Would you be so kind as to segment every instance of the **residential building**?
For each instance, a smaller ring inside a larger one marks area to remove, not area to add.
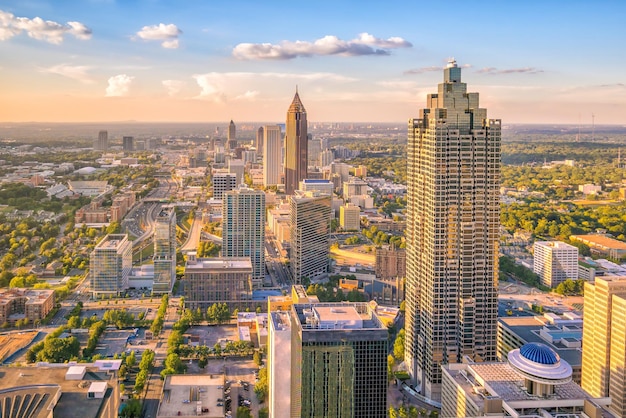
[[[238,189],[224,193],[222,216],[222,256],[227,257],[249,257],[251,261],[253,270],[252,275],[253,288],[262,286],[265,275],[265,193],[260,190],[255,190],[242,186]]]
[[[126,234],[108,234],[96,246],[90,255],[90,289],[94,297],[109,295],[117,296],[123,291],[128,288],[128,279],[132,266],[132,243]]]
[[[186,307],[193,309],[200,308],[203,312],[214,303],[226,303],[230,309],[244,309],[251,306],[252,290],[252,265],[248,257],[225,257],[197,258],[195,251],[188,254],[185,269],[185,277],[184,292]]]
[[[50,311],[54,308],[54,290],[48,289],[42,289],[38,290],[23,288],[5,288],[0,290],[0,324],[8,324],[13,325],[16,321],[27,319],[31,325],[45,318]]]
[[[419,118],[409,120],[408,129],[407,171],[408,187],[407,226],[406,335],[405,363],[420,392],[427,397],[436,400],[440,399],[441,383],[441,365],[459,363],[467,356],[476,361],[496,361],[498,252],[500,218],[499,209],[501,121],[487,118],[487,110],[479,107],[479,93],[467,93],[466,83],[461,82],[461,69],[452,59],[444,70],[444,82],[438,85],[438,93],[428,95],[426,108],[420,110]]]
[[[345,231],[360,231],[360,207],[349,203],[340,207],[340,212],[339,221],[341,228]]]
[[[213,199],[222,199],[225,192],[235,189],[237,186],[237,178],[236,174],[230,173],[215,173],[212,178],[213,188]]]
[[[618,418],[605,408],[611,401],[608,397],[597,397],[586,392],[572,380],[572,367],[548,346],[538,343],[529,343],[508,353],[507,363],[476,363],[468,359],[465,363],[442,365],[443,377],[442,406],[441,417],[478,417],[485,416],[502,418],[507,417],[537,417],[548,418],[571,417]]]
[[[304,277],[312,281],[319,280],[328,277],[330,245],[331,197],[325,194],[320,194],[316,192],[308,192],[296,191],[296,194],[290,197],[291,220],[290,225],[290,266],[292,274],[292,279],[295,284],[301,284]]]
[[[176,279],[176,212],[172,209],[162,209],[155,219],[154,234],[154,253],[153,257],[154,271],[154,281],[152,289],[154,294],[165,294],[171,292]]]
[[[594,284],[585,283],[583,344],[582,361],[582,388],[594,396],[599,397],[611,396],[612,401],[611,408],[617,415],[622,417],[626,416],[626,283],[626,277],[596,277]]]
[[[263,157],[263,170],[264,186],[274,186],[282,183],[281,179],[282,169],[282,134],[279,125],[273,125],[271,126],[266,126],[263,128],[263,142],[264,146]]]
[[[307,150],[308,140],[307,131],[308,127],[307,122],[307,114],[296,89],[294,98],[287,112],[286,124],[284,177],[285,191],[287,195],[293,194],[298,187],[300,181],[307,178],[308,162],[308,155]]]
[[[387,248],[376,248],[375,252],[376,254],[376,260],[375,271],[376,277],[385,280],[391,280],[397,278],[402,278],[406,277],[406,249],[396,248],[395,245],[391,245]]]
[[[269,402],[270,417],[385,417],[387,412],[387,359],[388,347],[386,327],[367,303],[316,303],[312,304],[294,304],[289,311],[274,311],[269,314],[268,366]]]
[[[560,241],[536,241],[533,246],[534,252],[533,271],[540,276],[541,284],[551,288],[555,288],[559,284],[567,279],[578,280],[578,248]]]

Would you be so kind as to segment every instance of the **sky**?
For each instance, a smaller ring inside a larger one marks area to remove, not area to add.
[[[98,122],[102,121],[219,122],[228,120],[282,122],[297,87],[310,122],[404,122],[418,114],[443,78],[443,68],[452,56],[461,67],[468,91],[479,92],[481,107],[488,108],[488,117],[502,119],[504,123],[583,124],[626,124],[626,1],[529,0],[523,1],[426,1],[362,0],[358,1],[206,0],[0,0],[0,122]]]

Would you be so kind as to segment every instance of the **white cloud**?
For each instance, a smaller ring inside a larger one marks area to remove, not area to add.
[[[543,70],[532,67],[517,68],[507,69],[498,69],[494,67],[485,67],[477,71],[477,73],[490,74],[492,75],[497,74],[507,74],[520,73],[535,74],[544,72]]]
[[[426,66],[428,67],[424,67],[416,68],[404,71],[405,76],[406,75],[419,74],[423,74],[429,72],[439,72],[444,70],[447,66]],[[470,64],[464,64],[459,67],[463,68],[470,68],[473,66]]]
[[[167,88],[169,96],[173,96],[179,93],[186,84],[184,81],[176,80],[162,80],[162,85]]]
[[[88,66],[76,66],[65,64],[60,64],[47,68],[40,69],[40,72],[44,73],[60,75],[69,78],[79,81],[86,84],[94,83],[87,73],[92,67]]]
[[[360,33],[357,38],[347,41],[332,35],[325,36],[312,42],[304,41],[282,41],[278,44],[264,43],[257,44],[251,43],[242,43],[235,46],[232,53],[235,58],[248,60],[265,59],[287,60],[299,57],[304,57],[330,55],[355,56],[366,55],[390,55],[390,49],[412,47],[411,43],[399,37],[393,37],[386,39],[377,38],[367,33]]]
[[[292,80],[295,86],[297,81],[317,81],[321,80],[331,82],[340,82],[342,83],[356,81],[356,79],[332,73],[321,72],[296,74],[290,73],[266,72],[259,73],[247,72],[226,72],[222,73],[214,72],[203,74],[196,74],[192,76],[201,88],[200,94],[195,98],[211,100],[219,103],[224,102],[230,97],[239,100],[252,100],[260,93],[253,89],[259,85],[259,79],[287,79]]]
[[[62,44],[65,34],[70,34],[79,39],[86,40],[91,38],[92,32],[88,27],[79,22],[72,21],[64,25],[60,23],[43,19],[38,16],[32,19],[24,17],[16,17],[11,13],[0,10],[0,41],[8,40],[24,31],[31,38],[48,42],[54,44]]]
[[[134,78],[125,74],[121,74],[109,78],[105,96],[109,97],[113,97],[126,96],[129,92],[130,87]]]
[[[137,32],[138,37],[144,40],[153,40],[162,41],[161,45],[165,48],[171,49],[175,49],[179,47],[179,42],[178,38],[182,31],[174,24],[165,24],[161,23],[158,25],[144,26],[141,31]]]

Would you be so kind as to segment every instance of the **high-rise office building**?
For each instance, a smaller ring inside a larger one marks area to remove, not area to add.
[[[388,345],[385,327],[367,303],[315,303],[292,305],[289,311],[274,311],[269,313],[268,360],[269,408],[270,417],[335,417],[339,418],[386,417],[387,379],[386,361]]]
[[[235,189],[237,186],[237,175],[234,173],[225,173],[215,173],[212,178],[213,192],[213,197],[216,199],[222,199],[225,192]]]
[[[284,179],[285,185],[285,191],[288,195],[293,194],[298,187],[299,182],[307,177],[308,164],[307,147],[308,143],[307,128],[307,114],[296,89],[294,98],[288,110],[286,121],[285,152],[285,165],[284,169],[285,173]]]
[[[294,283],[301,284],[304,277],[313,281],[326,278],[328,274],[329,262],[330,240],[331,196],[327,194],[321,194],[317,192],[307,192],[297,191],[290,199],[290,266]]]
[[[584,320],[582,348],[582,372],[581,387],[593,396],[600,397],[610,396],[612,401],[610,409],[622,417],[626,416],[626,277],[616,276],[612,277],[595,277],[595,283],[585,283],[584,294]]]
[[[479,108],[479,94],[467,92],[466,83],[461,82],[461,70],[452,59],[444,70],[444,82],[438,85],[438,93],[428,95],[426,108],[420,110],[419,118],[408,120],[408,165],[406,320],[406,340],[405,361],[421,392],[430,399],[441,399],[441,364],[460,363],[465,355],[476,361],[495,361],[497,352],[497,298],[499,219],[500,155],[501,128],[499,120],[487,120],[487,110]]]
[[[156,216],[154,231],[154,253],[153,257],[154,269],[153,294],[163,294],[168,293],[172,290],[176,276],[176,215],[173,209],[166,210],[164,209]]]
[[[128,279],[132,266],[132,243],[126,234],[109,234],[102,239],[96,246],[90,255],[90,286],[93,296],[96,297],[107,295],[118,295],[123,291],[128,288]]]
[[[252,278],[253,287],[261,287],[265,276],[265,193],[260,190],[255,190],[242,186],[240,188],[225,193],[223,198],[222,253],[223,257],[250,257],[253,269]]]
[[[236,127],[232,119],[229,124],[227,136],[227,143],[226,147],[228,150],[232,150],[236,148],[237,144],[236,133]]]
[[[134,151],[134,138],[131,136],[124,136],[123,139],[123,151],[127,152],[131,152]]]
[[[236,185],[238,186],[244,184],[245,176],[245,162],[241,159],[234,159],[232,158],[228,160],[228,172],[236,175]]]
[[[94,150],[99,151],[107,151],[108,149],[108,131],[104,130],[100,130],[98,136],[98,140],[97,138],[94,142]]]
[[[263,129],[263,141],[264,145],[263,158],[263,172],[264,186],[271,186],[281,184],[282,162],[282,136],[280,128],[277,124],[273,126],[265,126]]]
[[[257,154],[262,155],[262,154],[264,150],[264,127],[259,127],[257,131],[255,145],[256,151],[257,149]]]
[[[578,248],[569,244],[557,241],[536,241],[533,246],[534,251],[533,266],[534,272],[539,275],[543,285],[553,288],[567,279],[578,280]]]

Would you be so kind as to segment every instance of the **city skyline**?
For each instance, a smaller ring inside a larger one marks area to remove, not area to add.
[[[297,85],[305,96],[312,121],[385,122],[404,121],[413,115],[450,56],[454,56],[481,92],[484,104],[509,123],[546,123],[591,124],[593,113],[596,124],[620,124],[626,107],[625,85],[621,71],[626,59],[615,51],[615,42],[626,37],[620,19],[626,5],[607,1],[590,7],[587,1],[568,2],[566,9],[558,3],[503,4],[487,1],[478,6],[464,3],[431,4],[424,10],[401,1],[383,5],[374,2],[257,4],[249,1],[199,3],[189,8],[160,1],[115,2],[94,0],[78,8],[70,2],[35,1],[25,2],[10,0],[0,5],[0,52],[5,59],[0,61],[3,95],[0,100],[4,122],[96,122],[129,120],[187,122],[235,120],[281,121],[285,100]],[[465,33],[477,19],[483,22],[480,42]],[[445,31],[440,20],[426,16],[445,16]],[[593,28],[594,36],[584,29]]]

